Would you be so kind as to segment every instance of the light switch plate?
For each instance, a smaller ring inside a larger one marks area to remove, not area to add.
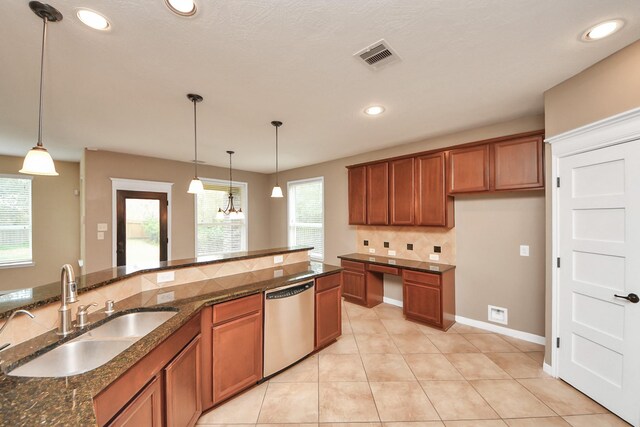
[[[98,223],[97,226],[97,231],[108,231],[108,227],[107,223]]]
[[[157,283],[161,283],[168,282],[175,280],[175,273],[172,271],[169,271],[165,272],[157,273]]]
[[[388,256],[396,256],[396,251],[394,250],[388,250]]]
[[[432,261],[438,261],[440,258],[441,257],[437,254],[433,254],[433,253],[429,255],[429,259]]]
[[[373,248],[369,248],[369,253],[373,254],[375,253],[375,249]]]
[[[105,234],[104,236],[104,232],[100,231],[101,232],[97,232],[97,240],[104,240]]]
[[[528,257],[529,255],[529,246],[527,245],[520,245],[520,256],[523,256]]]
[[[278,278],[283,277],[283,269],[276,269],[278,270],[274,270],[274,278]]]
[[[274,264],[279,264],[283,263],[283,255],[277,255],[275,256],[274,257],[274,261],[273,259]]]

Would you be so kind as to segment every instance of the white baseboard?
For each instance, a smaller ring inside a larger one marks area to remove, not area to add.
[[[456,315],[455,320],[460,323],[478,328],[520,339],[530,342],[542,345],[546,345],[546,341],[545,337],[496,325],[490,323],[467,318]]]
[[[399,307],[403,308],[403,302],[399,300],[391,299],[393,298],[383,297],[383,302],[385,303]]]
[[[544,364],[543,362],[543,371],[547,374],[553,377],[557,377],[551,365],[549,365],[545,362]]]

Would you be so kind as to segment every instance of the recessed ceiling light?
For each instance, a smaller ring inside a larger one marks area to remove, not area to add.
[[[105,17],[98,13],[94,11],[87,9],[78,9],[77,13],[77,17],[86,25],[94,29],[103,31],[110,29],[110,23]]]
[[[616,20],[611,20],[600,23],[594,26],[589,29],[583,34],[582,39],[586,41],[594,41],[602,39],[611,35],[621,29],[625,22],[619,19],[614,19]]]
[[[173,12],[179,15],[184,16],[193,16],[196,12],[196,3],[192,0],[165,0],[167,7]]]
[[[364,111],[367,115],[374,116],[378,115],[384,112],[385,110],[386,109],[382,106],[376,105],[375,106],[371,106],[366,108]]]

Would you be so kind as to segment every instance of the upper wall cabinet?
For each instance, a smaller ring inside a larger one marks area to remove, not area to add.
[[[382,163],[372,164],[367,166],[366,198],[367,202],[367,224],[372,225],[388,225],[389,221],[389,166],[387,161]]]
[[[449,154],[449,194],[485,191],[490,190],[490,148],[488,144],[483,145],[456,149],[451,150]]]
[[[348,186],[349,208],[349,224],[356,225],[363,225],[367,223],[367,203],[366,180],[367,170],[366,166],[361,166],[348,169]]]
[[[415,225],[430,226],[453,227],[454,223],[454,209],[453,198],[447,196],[445,166],[446,156],[444,152],[415,157]]]
[[[523,138],[507,141],[497,142],[492,145],[492,179],[493,189],[498,190],[511,190],[516,189],[539,188],[543,187],[543,145],[542,136],[535,136],[533,137]]]
[[[414,158],[406,158],[389,162],[390,173],[389,190],[389,195],[390,201],[389,205],[391,225],[414,225],[414,212],[415,208],[414,201]]]

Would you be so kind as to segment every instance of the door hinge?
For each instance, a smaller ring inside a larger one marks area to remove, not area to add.
[[[560,337],[557,337],[556,340],[556,347],[559,348],[560,348]]]
[[[166,244],[170,243],[169,242],[169,238],[167,236],[166,240]]]
[[[560,177],[557,177],[556,180],[556,185],[559,189],[560,185]]]
[[[557,268],[560,268],[561,264],[561,261],[559,256],[557,259]]]
[[[167,199],[166,204],[168,207],[169,205],[169,203]]]

